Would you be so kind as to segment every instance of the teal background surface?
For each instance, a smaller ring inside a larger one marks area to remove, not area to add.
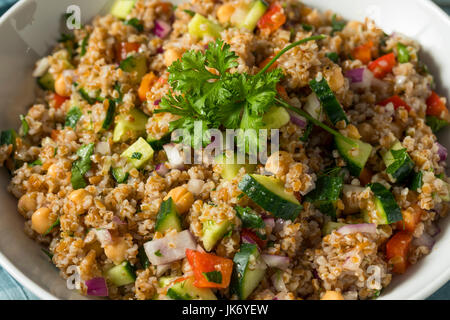
[[[24,288],[2,268],[0,266],[0,300],[37,300],[38,298],[26,289]],[[450,282],[443,287],[430,297],[429,300],[450,300]],[[17,0],[0,0],[0,16],[10,8]],[[434,0],[438,5],[450,15],[450,0]]]

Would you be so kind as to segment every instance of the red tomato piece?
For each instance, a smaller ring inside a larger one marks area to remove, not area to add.
[[[367,43],[359,46],[353,49],[353,50],[352,54],[354,58],[359,60],[365,64],[367,64],[372,60],[372,56],[371,52],[373,45],[373,43],[374,42],[370,41]]]
[[[405,231],[400,231],[393,236],[386,244],[386,257],[389,262],[393,264],[393,272],[401,274],[406,272],[406,270],[409,264],[408,261],[408,254],[410,246],[412,240],[412,236],[409,232]]]
[[[446,119],[448,116],[448,110],[445,104],[441,98],[436,92],[432,91],[432,93],[426,102],[427,106],[427,109],[426,114],[431,116],[435,116],[442,119]]]
[[[402,100],[399,96],[395,95],[379,103],[379,105],[385,106],[390,103],[391,103],[394,105],[394,109],[396,110],[401,107],[404,107],[408,112],[412,109],[411,108],[404,100]]]
[[[258,28],[267,32],[271,33],[279,29],[286,21],[286,16],[283,8],[280,3],[276,2],[271,5],[267,11],[261,18],[258,22]]]
[[[121,61],[126,59],[129,53],[138,51],[141,45],[140,43],[122,42],[116,47],[116,60],[120,63]]]
[[[194,284],[196,287],[203,288],[227,288],[230,283],[233,267],[233,261],[229,259],[217,256],[213,254],[205,253],[189,249],[186,249],[186,256],[193,270],[195,279]],[[222,282],[218,283],[209,280],[212,274],[220,272]]]
[[[54,107],[55,109],[59,109],[63,103],[69,99],[68,97],[64,97],[59,95],[55,93],[53,95]]]
[[[373,73],[376,78],[380,79],[384,78],[387,74],[391,72],[393,68],[396,64],[396,58],[394,53],[389,53],[369,63],[368,67]]]

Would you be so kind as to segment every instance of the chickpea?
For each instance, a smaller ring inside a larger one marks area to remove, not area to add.
[[[81,214],[85,212],[92,204],[92,196],[84,189],[81,189],[73,191],[69,194],[68,198],[75,206],[75,210],[77,214]]]
[[[225,23],[229,22],[231,18],[235,11],[235,6],[232,5],[234,4],[228,3],[223,5],[218,9],[217,13],[217,17],[220,23],[224,24]]]
[[[187,212],[190,208],[192,205],[194,201],[194,197],[192,193],[188,191],[185,187],[178,187],[173,189],[167,194],[167,195],[164,200],[166,200],[170,198],[172,198],[175,204],[177,210],[179,214],[183,214]]]
[[[326,293],[322,296],[321,300],[345,300],[341,293],[336,291],[326,291]]]
[[[31,193],[27,193],[21,197],[18,202],[18,207],[19,211],[23,214],[36,210],[37,204],[35,194]]]
[[[65,77],[61,74],[57,79],[55,82],[55,92],[59,95],[63,97],[69,97],[71,94],[71,90],[66,81]]]
[[[57,179],[59,175],[60,171],[59,166],[57,164],[53,164],[48,168],[47,173],[48,175],[55,179]]]
[[[174,63],[176,61],[181,58],[182,55],[181,54],[179,50],[171,48],[171,49],[166,50],[164,54],[164,61],[167,67],[168,67]]]
[[[129,248],[128,244],[125,239],[126,238],[120,237],[122,238],[118,238],[111,244],[106,245],[104,249],[105,253],[105,255],[117,265],[118,264],[122,263],[126,258],[126,253]]]
[[[32,223],[32,229],[38,233],[42,235],[43,234],[51,227],[56,220],[51,215],[51,210],[45,207],[39,209],[34,212],[31,219]]]

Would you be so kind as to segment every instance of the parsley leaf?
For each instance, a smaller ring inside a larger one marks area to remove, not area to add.
[[[44,165],[43,164],[42,160],[38,158],[38,159],[34,161],[27,166],[31,167],[38,166]]]
[[[265,226],[263,219],[250,208],[248,207],[244,208],[236,205],[235,210],[239,218],[242,220],[243,228],[258,229],[264,228]]]
[[[138,152],[134,152],[131,157],[131,159],[135,159],[140,160],[142,157],[142,153]]]
[[[154,255],[160,257],[164,256],[163,255],[160,251],[161,250],[158,250],[154,252]]]
[[[66,116],[65,125],[66,127],[70,127],[74,129],[76,128],[76,125],[80,118],[81,118],[82,114],[81,110],[78,107],[74,106],[76,107],[72,107],[68,112]]]
[[[94,143],[90,143],[90,144],[82,146],[77,152],[79,159],[75,161],[72,165],[71,176],[71,180],[72,186],[74,190],[85,188],[87,184],[84,179],[84,175],[91,169],[91,161],[90,157],[91,157],[94,151]]]
[[[144,31],[144,27],[140,20],[136,18],[131,18],[133,19],[127,20],[123,24],[134,27],[137,31],[142,32]]]
[[[387,167],[386,172],[391,175],[398,180],[403,178],[414,168],[414,164],[411,159],[405,147],[404,149],[394,150],[391,149],[390,152],[393,158],[393,162]]]
[[[222,273],[219,271],[212,271],[210,272],[202,272],[202,273],[208,282],[210,282],[220,284],[222,283]]]
[[[25,117],[26,116],[20,115],[21,124],[21,128],[20,130],[24,137],[25,136],[28,134],[29,130],[29,125]]]
[[[436,134],[438,132],[444,128],[445,127],[449,125],[449,123],[445,120],[443,120],[433,116],[427,116],[426,119],[426,124],[431,128],[432,132]]]

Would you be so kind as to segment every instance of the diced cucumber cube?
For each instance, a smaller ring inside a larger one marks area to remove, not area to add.
[[[149,160],[153,158],[154,151],[148,143],[143,138],[139,138],[136,142],[123,152],[121,156],[127,159],[130,164],[134,167],[138,169],[144,166]]]
[[[249,31],[253,31],[257,24],[260,19],[268,9],[268,5],[265,1],[261,0],[257,0],[253,5],[242,23],[240,27],[242,27],[248,29]]]
[[[115,285],[119,287],[122,286],[130,284],[135,282],[136,278],[135,272],[134,272],[133,268],[128,261],[125,261],[120,264],[116,266],[113,267],[106,272],[106,277]]]
[[[136,0],[116,0],[111,9],[110,13],[114,16],[120,19],[126,19],[128,15],[134,7]]]
[[[219,38],[222,30],[221,26],[209,20],[203,16],[197,13],[190,22],[188,26],[189,33],[194,36],[201,38],[205,36],[210,36],[214,38]]]

